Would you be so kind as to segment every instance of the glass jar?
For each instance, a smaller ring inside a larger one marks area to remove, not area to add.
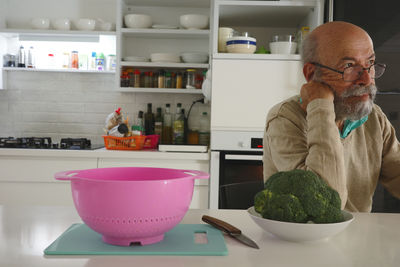
[[[172,88],[172,77],[170,72],[166,72],[164,82],[164,87],[167,88]]]
[[[122,73],[122,74],[120,78],[120,86],[123,87],[129,87],[130,85],[130,78],[128,74],[129,73],[125,71],[123,72]]]
[[[141,88],[140,79],[141,77],[140,72],[137,68],[134,72],[134,82],[133,87],[139,88],[140,86]]]
[[[195,74],[196,70],[194,69],[187,69],[186,72],[186,89],[195,89]]]
[[[164,79],[165,81],[165,72],[164,70],[160,70],[158,74],[158,88],[164,88],[165,83]]]
[[[78,55],[78,51],[72,51],[71,54],[71,68],[78,69],[79,67]]]
[[[176,87],[174,88],[180,89],[184,87],[182,87],[183,85],[183,77],[181,72],[178,72],[176,75]]]

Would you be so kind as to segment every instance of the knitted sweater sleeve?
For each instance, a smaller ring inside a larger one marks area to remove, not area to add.
[[[347,201],[347,193],[343,149],[338,129],[335,123],[334,105],[331,101],[323,99],[315,99],[308,104],[305,126],[293,113],[293,116],[278,113],[275,117],[268,121],[264,137],[264,175],[266,179],[273,174],[268,171],[285,171],[295,169],[299,169],[310,170],[317,174],[339,193],[342,203],[342,210],[345,206]],[[271,165],[276,169],[272,170]]]

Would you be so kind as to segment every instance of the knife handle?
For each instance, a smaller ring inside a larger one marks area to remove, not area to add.
[[[203,221],[217,228],[218,229],[223,231],[229,234],[237,234],[237,235],[241,234],[241,230],[224,221],[218,219],[207,215],[203,215],[202,218]]]

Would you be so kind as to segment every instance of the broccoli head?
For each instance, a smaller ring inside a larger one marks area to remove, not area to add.
[[[341,212],[341,201],[338,193],[330,187],[317,175],[311,171],[297,170],[278,172],[272,175],[265,183],[265,189],[259,192],[255,195],[254,202],[255,210],[265,218],[282,221],[291,222],[304,223],[308,221],[312,221],[316,223],[331,223],[343,221],[343,216]]]

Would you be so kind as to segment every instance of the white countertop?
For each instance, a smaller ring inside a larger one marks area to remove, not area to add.
[[[138,151],[110,150],[103,148],[92,150],[78,150],[56,149],[29,149],[7,148],[0,148],[0,156],[21,156],[44,157],[52,157],[97,158],[128,158],[136,159],[134,158],[147,159],[174,159],[197,160],[210,160],[210,154],[208,153],[174,152],[160,152],[156,150],[142,150]]]
[[[17,206],[0,206],[0,267],[20,266],[33,267],[92,266],[100,267],[105,266],[197,266],[201,267],[214,266],[305,266],[309,267],[344,266],[380,267],[400,266],[400,231],[399,226],[400,214],[383,214],[355,213],[355,220],[342,232],[328,240],[304,243],[295,243],[281,240],[265,232],[254,223],[244,210],[189,210],[181,223],[201,223],[201,216],[207,214],[227,221],[239,228],[260,246],[259,250],[248,247],[227,236],[224,237],[228,248],[228,256],[44,256],[43,250],[50,244],[73,223],[82,222],[73,207]]]

